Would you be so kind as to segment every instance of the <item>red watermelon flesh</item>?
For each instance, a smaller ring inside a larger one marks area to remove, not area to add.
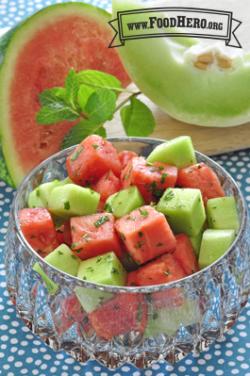
[[[10,172],[15,183],[19,183],[22,177],[37,164],[60,149],[60,145],[64,136],[72,126],[72,123],[63,122],[54,126],[38,126],[35,119],[39,107],[38,96],[44,89],[63,85],[68,72],[72,67],[77,71],[88,69],[99,70],[113,74],[120,80],[124,86],[129,83],[129,79],[122,65],[115,49],[109,49],[108,46],[112,38],[112,31],[108,23],[109,17],[107,13],[94,7],[80,3],[71,4],[69,3],[51,6],[51,18],[48,17],[49,8],[45,9],[26,22],[31,22],[34,17],[39,18],[41,26],[20,49],[15,64],[11,82],[9,82],[9,99],[10,105],[8,111],[11,133],[12,148],[15,152],[15,158],[20,171],[15,171],[14,163],[8,163],[8,155],[5,155]],[[62,13],[59,17],[55,12],[56,8]],[[70,10],[61,12],[60,8]],[[45,20],[41,21],[43,11]]]

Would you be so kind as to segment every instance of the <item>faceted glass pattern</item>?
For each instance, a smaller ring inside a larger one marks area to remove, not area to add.
[[[223,168],[201,153],[197,153],[198,160],[203,161],[213,168],[218,175],[227,194],[234,195],[237,201],[241,224],[237,238],[226,254],[211,266],[182,280],[166,285],[136,288],[117,287],[96,285],[65,274],[50,266],[34,252],[22,235],[18,222],[18,210],[27,206],[27,198],[30,191],[41,182],[64,178],[66,174],[64,165],[65,159],[72,150],[72,147],[49,158],[32,171],[23,182],[17,192],[11,208],[5,251],[5,260],[8,291],[18,313],[32,331],[56,351],[64,350],[76,359],[83,362],[93,358],[110,368],[116,368],[129,361],[139,367],[148,367],[155,361],[165,359],[171,363],[176,362],[191,352],[198,353],[203,350],[232,326],[247,301],[250,287],[250,238],[247,209],[240,191],[234,180],[229,176]],[[141,155],[148,155],[162,140],[134,138],[110,139],[118,150],[132,150]],[[39,275],[33,269],[33,265],[38,262],[49,278],[57,284],[58,290],[52,294]],[[97,317],[105,333],[105,337],[98,335],[92,325],[93,317],[89,312],[94,307],[99,310]],[[108,309],[109,302],[117,302]]]

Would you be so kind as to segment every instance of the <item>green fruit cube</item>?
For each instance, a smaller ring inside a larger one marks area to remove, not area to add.
[[[119,218],[127,214],[143,205],[144,205],[144,201],[137,187],[133,186],[132,186],[128,188],[120,191],[119,192],[114,194],[107,199],[105,207],[106,210],[112,212],[115,217]]]
[[[45,261],[52,266],[53,266],[61,271],[62,271],[71,275],[76,276],[80,265],[81,260],[76,256],[75,256],[71,250],[67,245],[63,244],[62,244],[49,254],[45,257]]]
[[[50,194],[54,188],[58,186],[61,182],[58,180],[54,180],[54,181],[46,183],[44,183],[36,187],[29,195],[28,200],[28,204],[29,208],[37,208],[39,207],[44,208],[48,208],[48,202]]]
[[[172,336],[178,329],[181,325],[184,326],[192,325],[200,321],[200,312],[198,304],[196,301],[186,300],[181,306],[168,308],[155,309],[150,312],[146,329],[144,335],[146,338],[156,336],[164,333],[169,336]]]
[[[126,281],[127,274],[124,268],[114,252],[110,252],[103,255],[91,258],[81,262],[80,265],[77,276],[81,279],[91,282],[108,285],[120,286],[124,286]]]
[[[194,236],[198,235],[202,228],[204,224],[206,219],[206,215],[201,193],[199,189],[191,189],[187,188],[183,189],[179,188],[168,188],[164,193],[159,202],[157,206],[157,210],[165,215],[172,229],[176,233],[184,233],[190,236]]]
[[[90,313],[95,310],[108,300],[112,298],[113,294],[108,292],[101,291],[93,289],[81,287],[76,287],[75,289],[75,293],[81,305],[85,311],[85,312]]]
[[[48,291],[50,295],[55,295],[59,288],[59,285],[57,284],[52,280],[47,275],[42,268],[38,262],[36,262],[33,267],[33,270],[40,275],[45,284]]]
[[[156,162],[161,162],[177,166],[175,167],[181,168],[189,166],[197,163],[194,149],[191,138],[188,136],[181,136],[161,144],[154,149],[150,154],[146,160],[151,163]]]
[[[214,229],[233,229],[237,231],[239,227],[239,222],[236,204],[235,198],[232,196],[227,197],[223,197],[211,199],[207,201],[207,216],[209,228]]]
[[[57,216],[65,217],[87,215],[96,213],[100,198],[100,194],[90,189],[79,186],[75,184],[65,184],[67,185],[60,186],[53,189],[49,197],[48,207],[51,213]]]
[[[200,268],[204,268],[210,265],[224,254],[228,249],[233,242],[235,238],[235,230],[227,230],[207,229],[203,234],[200,251],[199,258],[199,264]]]
[[[199,256],[200,249],[202,238],[203,233],[202,231],[200,232],[196,235],[194,236],[190,236],[189,238],[192,244],[194,250],[197,257]]]

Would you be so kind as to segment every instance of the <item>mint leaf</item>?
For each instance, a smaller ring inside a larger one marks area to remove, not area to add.
[[[112,90],[123,91],[121,84],[121,83],[117,78],[110,74],[95,70],[85,70],[78,73],[78,79],[80,84],[88,85],[89,86],[96,88],[103,88]]]
[[[79,82],[77,74],[73,69],[71,69],[68,74],[66,78],[65,83],[66,99],[69,104],[74,108],[78,107],[77,106],[77,104],[79,85],[80,87]]]
[[[59,87],[55,87],[53,88],[44,90],[43,92],[39,94],[39,101],[42,106],[48,106],[52,105],[59,100],[65,101],[66,99],[66,92],[65,88]]]
[[[78,92],[78,96],[77,100],[81,110],[84,112],[86,111],[85,107],[90,97],[95,91],[96,89],[92,87],[85,85],[80,85]]]
[[[145,137],[150,135],[153,131],[155,127],[155,120],[153,115],[150,109],[142,102],[135,97],[131,97],[129,105],[122,108],[120,112],[121,118],[125,131],[128,136]]]
[[[83,139],[92,134],[96,134],[101,136],[105,138],[106,136],[106,131],[104,127],[101,124],[97,125],[96,123],[92,122],[89,120],[83,120],[78,123],[78,124],[71,128],[69,132],[65,137],[62,144],[62,149],[75,145],[81,142]]]
[[[89,98],[85,107],[85,109],[89,119],[94,122],[98,124],[102,123],[108,120],[111,120],[115,111],[116,105],[116,95],[113,91],[106,89],[97,89]]]

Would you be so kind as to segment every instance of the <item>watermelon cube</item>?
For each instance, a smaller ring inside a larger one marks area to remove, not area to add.
[[[213,229],[233,229],[237,231],[239,227],[239,220],[237,210],[236,202],[234,197],[230,196],[212,199],[208,200],[206,208],[209,227]]]
[[[99,213],[93,215],[78,217],[72,217],[70,220],[72,239],[72,249],[78,257],[79,257],[83,260],[104,254],[113,250],[120,259],[121,256],[121,249],[119,239],[115,231],[114,224],[115,220],[113,215],[109,213]]]
[[[194,236],[198,234],[201,230],[205,222],[206,218],[205,208],[204,207],[200,190],[196,189],[192,189],[169,188],[165,192],[157,206],[157,210],[162,213],[166,215],[168,221],[171,227],[175,233],[184,233],[190,236]]]
[[[55,228],[52,218],[48,210],[44,208],[29,208],[19,210],[19,220],[20,226],[24,236],[33,249],[37,251],[37,253],[44,257],[52,251],[59,245]]]
[[[121,166],[117,151],[110,142],[97,135],[91,135],[82,141],[68,157],[66,163],[68,174],[72,181],[77,184],[85,186],[96,182],[106,173],[110,170],[117,176],[120,176]]]
[[[138,158],[133,158],[126,168],[122,171],[121,178],[124,189],[125,188],[131,185],[137,186],[146,203],[150,203],[152,201],[157,201],[161,196],[167,187],[174,187],[177,180],[177,176],[178,172],[176,166],[171,166],[167,164],[158,162],[153,163],[149,163],[142,157],[136,157]]]
[[[121,188],[121,183],[119,178],[115,176],[113,172],[111,170],[106,173],[93,185],[92,184],[92,189],[100,194],[100,203],[99,207],[101,210],[104,206],[105,202],[108,198],[110,196],[114,194],[120,190]]]
[[[138,154],[132,151],[124,150],[123,149],[118,155],[121,165],[122,169],[126,167],[131,160],[135,157],[138,157]]]
[[[164,215],[158,212],[152,206],[143,206],[133,211],[129,214],[117,220],[115,224],[115,228],[123,241],[129,253],[136,263],[143,264],[151,260],[160,255],[174,250],[176,245],[176,241],[172,231]]]
[[[186,274],[186,275],[190,275],[198,271],[199,269],[197,258],[191,242],[187,235],[183,234],[180,234],[176,236],[176,248],[173,254],[173,255],[178,262],[179,262],[183,269]]]
[[[142,286],[155,285],[167,283],[183,278],[187,275],[184,269],[172,254],[166,254],[152,261],[145,265],[141,266],[138,270],[128,273],[127,285],[132,286]]]
[[[218,177],[212,169],[204,163],[200,163],[180,170],[178,175],[177,184],[178,186],[186,188],[196,188],[201,190],[204,202],[205,204],[209,198],[210,199],[220,197],[224,197],[225,193],[222,187]]]
[[[91,324],[95,330],[97,335],[98,336],[107,340],[110,340],[114,337],[119,335],[126,334],[132,331],[138,331],[143,333],[147,323],[147,305],[142,295],[136,294],[121,293],[117,295],[112,299],[107,301],[99,308],[89,314],[89,319]]]

